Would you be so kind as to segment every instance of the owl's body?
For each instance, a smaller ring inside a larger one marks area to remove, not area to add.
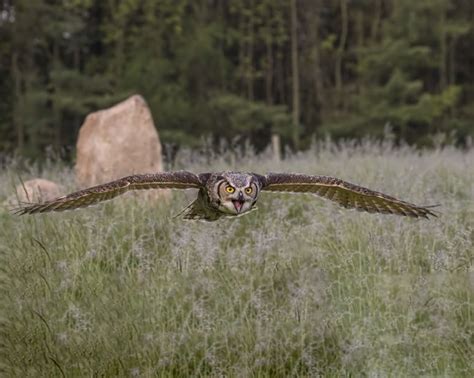
[[[151,189],[158,188],[185,189],[198,189],[198,197],[182,212],[185,219],[195,219],[213,221],[225,216],[238,216],[246,214],[255,209],[260,193],[264,191],[312,193],[331,200],[346,208],[352,208],[362,211],[394,214],[418,218],[422,217],[437,216],[426,206],[418,206],[372,190],[352,184],[336,178],[324,176],[315,176],[299,174],[284,174],[272,173],[265,175],[243,172],[224,172],[195,174],[184,171],[129,176],[118,180],[79,191],[44,203],[30,204],[19,209],[18,214],[30,214],[74,209],[89,206],[99,202],[111,199],[129,190]]]
[[[256,175],[251,173],[235,172],[221,172],[215,173],[202,174],[198,176],[203,184],[203,186],[199,191],[197,199],[186,208],[183,213],[185,219],[195,219],[213,221],[225,216],[239,216],[247,213],[255,208],[257,200],[261,187],[261,179]]]

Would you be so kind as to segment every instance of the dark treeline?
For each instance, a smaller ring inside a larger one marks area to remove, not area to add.
[[[474,133],[474,0],[100,0],[0,0],[0,152],[37,156],[50,146],[57,150],[74,145],[78,130],[87,113],[110,105],[135,93],[142,94],[149,104],[162,139],[166,143],[194,145],[204,134],[232,139],[237,135],[250,140],[260,149],[273,140],[296,148],[305,148],[313,135],[331,134],[334,138],[382,135],[388,123],[398,138],[423,145],[430,144],[430,134],[455,131],[458,141]]]

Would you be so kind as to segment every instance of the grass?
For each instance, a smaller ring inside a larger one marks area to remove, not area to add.
[[[193,192],[173,192],[171,199],[152,204],[128,195],[100,206],[74,212],[18,217],[0,209],[0,250],[2,258],[2,368],[10,376],[174,376],[203,375],[264,376],[312,375],[339,376],[474,376],[474,300],[474,149],[463,151],[450,147],[429,151],[366,142],[361,145],[349,143],[338,147],[328,142],[276,164],[264,156],[225,154],[210,158],[196,153],[180,156],[175,168],[186,168],[195,172],[224,169],[284,171],[332,175],[421,204],[440,204],[441,217],[429,221],[348,211],[313,196],[262,194],[258,211],[243,217],[211,223],[187,222],[172,217],[191,200]],[[49,163],[40,170],[37,166],[20,167],[12,161],[0,171],[0,203],[10,196],[19,175],[24,179],[37,176],[52,179],[74,190],[73,172],[59,163]]]

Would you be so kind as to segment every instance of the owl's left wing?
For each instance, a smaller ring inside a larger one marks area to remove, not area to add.
[[[260,177],[263,192],[264,191],[293,192],[312,193],[336,202],[343,207],[371,213],[384,213],[395,214],[404,216],[430,218],[428,217],[437,215],[426,206],[418,206],[379,192],[349,183],[340,179],[326,176],[315,176],[299,174],[281,174],[272,173]]]
[[[30,214],[47,212],[52,211],[61,211],[80,208],[90,206],[103,201],[109,200],[128,191],[134,190],[167,188],[174,189],[201,188],[202,186],[199,176],[187,171],[178,171],[176,172],[166,172],[154,174],[145,174],[128,176],[111,182],[81,190],[43,203],[29,204],[16,210],[16,214]]]

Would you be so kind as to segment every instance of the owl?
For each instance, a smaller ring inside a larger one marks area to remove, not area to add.
[[[132,175],[107,183],[75,192],[44,203],[28,204],[16,210],[17,214],[31,214],[75,209],[85,207],[114,198],[126,192],[134,190],[167,188],[174,189],[198,189],[197,198],[180,213],[186,219],[215,221],[223,217],[232,217],[244,215],[255,209],[261,192],[276,192],[309,193],[317,195],[335,202],[344,208],[375,213],[395,214],[417,218],[427,218],[437,215],[427,206],[418,206],[379,192],[355,185],[334,177],[286,173],[271,173],[264,175],[242,172],[225,172],[196,174],[185,171],[177,171],[152,174]]]

